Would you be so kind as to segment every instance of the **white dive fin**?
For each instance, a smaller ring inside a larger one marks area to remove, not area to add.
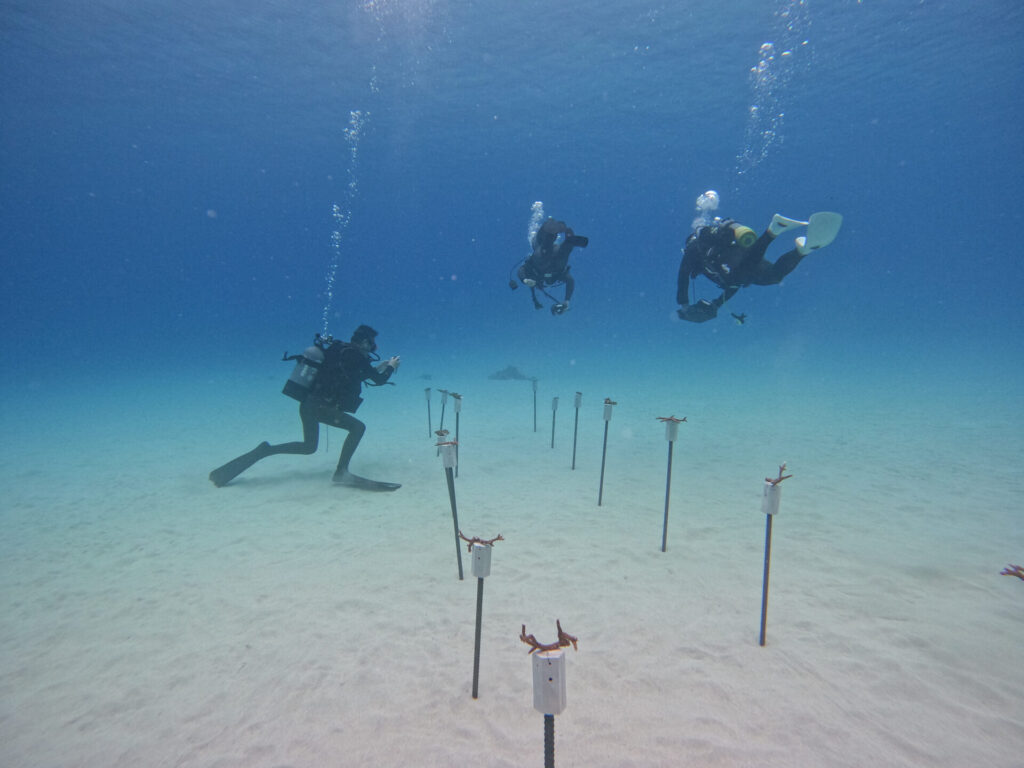
[[[810,217],[808,224],[807,234],[805,238],[797,238],[797,249],[803,256],[826,246],[833,242],[841,227],[843,218],[840,214],[832,212],[817,212]]]
[[[803,226],[807,226],[808,222],[785,217],[775,213],[769,226],[769,232],[775,237],[785,231]]]

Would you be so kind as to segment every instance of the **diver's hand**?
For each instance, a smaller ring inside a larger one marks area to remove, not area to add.
[[[523,281],[523,284],[529,287],[533,287],[536,285],[536,281],[532,279],[528,278],[523,278],[522,283]]]
[[[399,356],[393,356],[386,362],[390,367],[396,371],[399,367],[401,361]]]

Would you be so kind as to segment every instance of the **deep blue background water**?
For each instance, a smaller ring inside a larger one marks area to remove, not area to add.
[[[748,362],[815,375],[933,388],[942,378],[1019,397],[1022,353],[1022,92],[1024,12],[1012,1],[628,2],[163,2],[5,1],[0,8],[0,245],[3,251],[3,324],[0,335],[8,391],[121,372],[286,371],[277,361],[282,350],[298,351],[321,326],[329,264],[339,257],[339,280],[328,329],[341,337],[362,321],[379,328],[382,353],[403,355],[406,376],[470,364],[483,374],[513,362],[529,373],[563,375],[570,365],[591,376],[612,365],[684,379],[695,369],[739,376]],[[675,319],[675,274],[697,195],[709,187],[722,192],[722,213],[763,228],[775,211],[797,217],[834,209],[847,218],[836,244],[806,260],[781,288],[746,288],[727,307],[752,317],[742,328],[723,318],[697,327]],[[525,290],[508,290],[507,272],[524,254],[532,201],[591,238],[591,247],[574,255],[577,292],[572,312],[560,318],[532,310]],[[765,144],[748,115],[767,99],[785,114],[777,136],[756,168],[737,174],[737,156]],[[767,41],[793,54],[772,62],[773,88],[758,91],[749,73]],[[334,203],[351,217],[337,253],[331,247]],[[353,109],[366,115],[355,149],[345,133]]]

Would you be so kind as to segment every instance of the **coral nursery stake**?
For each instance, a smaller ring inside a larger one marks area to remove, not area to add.
[[[501,534],[489,540],[485,540],[478,537],[468,538],[460,530],[458,534],[462,541],[467,542],[467,550],[472,556],[471,564],[473,574],[478,580],[473,673],[472,694],[473,699],[478,699],[482,617],[483,593],[484,578],[490,575],[491,550],[495,542],[505,540]]]
[[[573,436],[573,445],[571,469],[575,471],[577,444],[577,440],[579,417],[579,412],[582,402],[582,392],[575,392],[574,404],[575,412]]]
[[[444,436],[447,435],[447,430],[438,430],[439,441],[437,445],[438,451],[441,455],[446,477],[454,528],[459,580],[464,580],[463,571],[455,489],[454,482],[453,469],[457,463],[456,445],[455,441],[443,441]]]
[[[460,427],[460,418],[462,403],[462,395],[454,392],[449,392],[454,402],[453,407],[455,415],[455,429],[456,457],[455,476],[457,479],[459,472],[459,465]]]
[[[766,641],[766,617],[768,594],[770,565],[772,522],[774,516],[779,510],[781,494],[781,482],[793,476],[785,474],[786,468],[786,463],[779,465],[779,471],[776,479],[766,477],[763,488],[762,505],[762,510],[766,515],[765,549],[759,645],[763,647]]]
[[[554,449],[555,437],[556,414],[557,412],[559,397],[553,397],[552,406],[552,414],[551,437],[551,448]]]
[[[571,645],[577,651],[578,638],[565,632],[561,627],[560,620],[556,622],[557,632],[557,641],[549,644],[540,643],[532,634],[527,635],[524,623],[519,640],[530,646],[529,654],[532,658],[533,676],[534,708],[544,715],[544,734],[545,768],[554,768],[554,716],[564,711],[566,701],[565,649]]]
[[[666,427],[666,438],[668,442],[668,451],[666,484],[663,529],[663,533],[661,549],[662,553],[666,551],[667,537],[667,527],[670,498],[673,456],[673,446],[678,434],[678,428],[680,423],[686,422],[686,417],[679,419],[671,416],[669,417],[657,417],[658,420],[664,423]]]
[[[604,430],[601,465],[599,487],[598,507],[602,505],[603,495],[603,485],[605,470],[606,457],[608,433],[609,425],[612,414],[612,409],[617,403],[609,398],[605,398],[603,415],[604,423]]]

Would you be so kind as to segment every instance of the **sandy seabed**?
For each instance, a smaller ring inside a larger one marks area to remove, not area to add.
[[[479,700],[471,697],[477,583],[462,550],[466,578],[460,582],[445,471],[429,436],[423,388],[371,392],[359,414],[370,426],[352,469],[365,475],[404,483],[395,494],[374,494],[330,485],[342,433],[332,429],[328,448],[310,457],[271,456],[221,490],[205,480],[210,469],[268,439],[275,443],[299,437],[295,408],[268,387],[223,402],[215,389],[174,393],[187,409],[156,408],[157,391],[70,404],[47,436],[34,431],[33,401],[6,411],[0,612],[0,763],[8,768],[52,766],[516,766],[543,764],[543,716],[532,708],[531,661],[518,637],[522,623],[543,642],[554,641],[556,618],[580,643],[567,653],[568,708],[555,719],[557,766],[1024,766],[1024,581],[998,575],[1003,565],[1024,561],[1020,419],[995,408],[949,424],[905,403],[823,403],[773,409],[733,408],[723,416],[711,401],[684,404],[665,390],[621,398],[609,424],[602,506],[597,506],[604,425],[599,387],[583,396],[574,471],[572,389],[562,391],[552,449],[550,392],[544,392],[534,433],[528,382],[471,381],[460,416],[459,525],[470,537],[500,535],[484,590]],[[761,485],[783,460],[791,471],[774,524],[766,646],[758,644],[765,531]],[[668,445],[657,416],[688,416],[675,447],[667,552],[660,552]],[[432,393],[435,427],[441,401]],[[449,400],[445,427],[455,427]]]

